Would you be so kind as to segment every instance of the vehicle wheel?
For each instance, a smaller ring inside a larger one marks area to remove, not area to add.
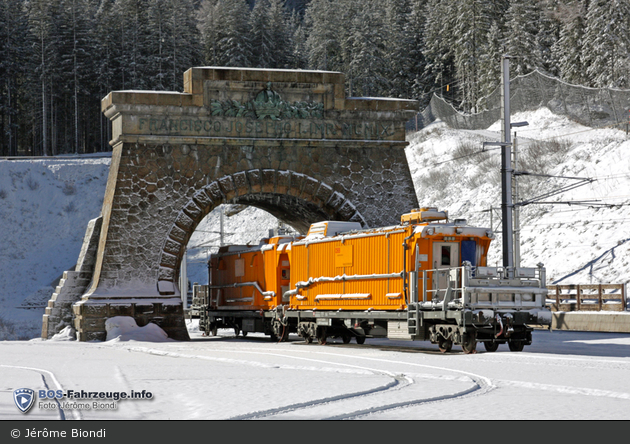
[[[238,336],[240,332],[240,328],[237,326],[234,327],[235,336],[239,337]]]
[[[510,351],[517,352],[519,352],[523,350],[525,345],[524,341],[509,341],[508,344]]]
[[[342,340],[344,344],[347,344],[351,342],[352,336],[349,334],[343,334],[342,336]]]
[[[485,341],[484,343],[484,347],[486,351],[490,352],[494,352],[498,349],[499,345],[499,343],[494,341],[490,342],[491,341]]]
[[[213,336],[217,336],[218,332],[218,327],[216,325],[212,325],[214,326],[211,326],[210,331],[212,335]]]
[[[304,339],[307,344],[311,344],[313,342],[313,338],[309,335],[308,335],[304,337]]]
[[[358,345],[359,344],[364,344],[366,339],[366,337],[364,336],[356,336],[355,339]]]
[[[444,353],[449,352],[452,348],[453,342],[449,339],[447,339],[441,336],[440,336],[438,340],[438,345],[440,352]]]
[[[242,334],[243,337],[246,337],[248,333],[248,332],[243,331]]]
[[[326,329],[327,328],[323,327],[321,328],[320,328],[317,334],[317,338],[318,344],[323,345],[325,345],[327,341],[327,334]]]
[[[469,354],[476,353],[476,336],[474,332],[472,333],[468,333],[464,334],[462,342],[462,348],[465,354]]]

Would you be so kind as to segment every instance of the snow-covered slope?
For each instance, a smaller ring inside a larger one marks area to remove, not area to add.
[[[0,315],[0,339],[13,339],[38,336],[41,332],[41,318],[44,308],[31,309],[15,308],[26,306],[42,307],[46,304],[63,272],[74,267],[77,261],[88,221],[100,214],[110,162],[110,158],[92,158],[73,159],[60,157],[48,159],[0,160]]]
[[[518,176],[519,202],[552,193],[542,201],[554,204],[532,204],[521,207],[520,216],[522,266],[534,266],[540,262],[546,265],[549,283],[625,283],[630,279],[630,137],[623,131],[612,129],[594,129],[585,127],[553,114],[545,108],[512,116],[512,122],[525,121],[530,125],[517,129],[518,170],[551,176],[572,177],[568,179],[534,176]],[[467,218],[469,223],[493,228],[498,235],[490,252],[490,263],[501,265],[500,184],[500,151],[488,147],[483,153],[483,142],[501,141],[499,121],[485,131],[452,130],[440,122],[429,126],[411,137],[407,153],[420,205],[433,205],[449,211],[450,218]],[[594,181],[555,195],[558,189],[578,184],[587,177]],[[569,204],[560,202],[583,202]]]
[[[625,283],[630,279],[630,139],[624,131],[583,127],[544,109],[512,116],[512,121],[528,121],[530,126],[517,129],[520,169],[543,174],[596,179],[596,181],[549,198],[545,201],[587,201],[587,205],[527,205],[521,211],[521,237],[522,265],[531,267],[542,261],[547,266],[549,282],[574,283]],[[62,273],[75,266],[88,221],[100,214],[110,159],[86,157],[82,159],[55,158],[0,161],[0,340],[39,337],[43,309]],[[493,228],[498,235],[490,252],[490,264],[501,264],[500,191],[500,153],[495,149],[481,154],[483,141],[500,141],[499,121],[484,131],[453,130],[438,122],[411,136],[407,154],[420,206],[435,206],[448,211],[451,218],[465,218],[472,224]],[[278,220],[264,211],[250,207],[231,215],[241,208],[226,205],[224,220],[224,243],[229,244],[256,243],[272,229],[280,228]],[[220,211],[214,210],[200,225],[190,241],[188,253],[188,276],[190,282],[207,283],[206,262],[209,255],[219,244]],[[577,182],[576,180],[533,177],[522,177],[519,182],[521,200],[537,196]],[[40,308],[25,310],[27,304]]]

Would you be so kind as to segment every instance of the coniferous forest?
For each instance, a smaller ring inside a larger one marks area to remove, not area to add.
[[[596,87],[628,88],[630,61],[630,0],[0,0],[0,155],[47,155],[109,151],[110,126],[100,110],[100,100],[112,90],[183,90],[183,72],[194,65],[329,70],[346,74],[348,95],[412,98],[426,105],[434,92],[443,97],[460,111],[479,112],[480,100],[500,84],[500,55],[512,55],[512,75],[525,74],[536,69],[574,84]]]

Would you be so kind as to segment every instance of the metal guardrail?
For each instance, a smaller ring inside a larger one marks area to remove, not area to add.
[[[625,284],[576,284],[574,285],[556,285],[546,286],[549,292],[547,298],[549,308],[558,311],[626,311],[627,306],[626,297]]]

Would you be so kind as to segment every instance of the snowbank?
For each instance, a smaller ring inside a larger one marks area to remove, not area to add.
[[[160,342],[175,341],[169,338],[165,331],[155,324],[150,323],[142,327],[138,326],[134,318],[123,316],[108,318],[105,324],[107,334],[106,341],[133,341]]]
[[[76,339],[76,333],[75,329],[70,326],[66,326],[66,327],[62,329],[59,333],[56,334],[51,338],[48,340],[55,341],[75,341]]]

